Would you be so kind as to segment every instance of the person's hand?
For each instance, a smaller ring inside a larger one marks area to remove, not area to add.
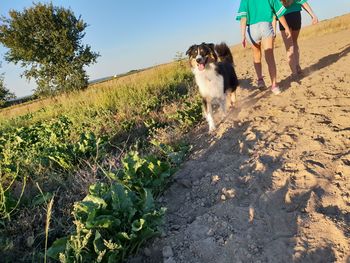
[[[244,49],[246,46],[246,36],[242,36],[242,42],[241,42]]]
[[[289,28],[286,28],[285,31],[286,37],[289,38],[291,37],[291,33]]]
[[[318,23],[319,22],[317,16],[313,16],[312,19],[312,23],[313,25]]]

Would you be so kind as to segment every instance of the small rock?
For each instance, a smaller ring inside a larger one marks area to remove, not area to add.
[[[342,178],[341,174],[335,174],[334,179],[337,180],[341,180]]]
[[[224,239],[221,237],[218,239],[218,244],[220,245],[224,245],[225,243]]]
[[[148,257],[149,257],[153,254],[152,253],[150,249],[146,247],[144,250],[144,254]]]
[[[252,132],[249,132],[246,136],[246,140],[248,141],[252,141],[256,140],[256,134]]]
[[[211,182],[213,184],[217,184],[215,183],[219,182],[220,178],[218,175],[214,175],[213,177],[212,175]]]
[[[234,198],[235,196],[235,190],[233,189],[228,189],[224,188],[223,187],[222,192],[225,196],[227,198]]]
[[[180,185],[186,188],[191,188],[192,184],[190,180],[186,179],[177,179],[176,182]]]
[[[173,230],[179,230],[180,229],[180,225],[172,225],[171,228]]]
[[[166,260],[165,258],[163,262],[166,263],[176,263],[176,261],[172,258],[167,258]]]
[[[207,231],[207,236],[213,236],[214,234],[214,230],[213,229],[209,229],[208,233]]]
[[[173,252],[171,247],[170,246],[166,246],[164,248],[163,246],[163,251],[162,251],[164,259],[165,258],[169,258],[173,257]]]

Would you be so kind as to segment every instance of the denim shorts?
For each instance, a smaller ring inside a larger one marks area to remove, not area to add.
[[[275,35],[272,25],[272,23],[268,22],[260,22],[252,25],[248,25],[248,35],[250,40],[252,44],[256,44],[260,43],[262,39],[268,38],[270,37],[274,37],[274,33]]]

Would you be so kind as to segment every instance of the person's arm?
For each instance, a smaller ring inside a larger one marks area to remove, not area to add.
[[[279,21],[283,26],[285,29],[285,31],[287,38],[291,37],[291,32],[286,20],[284,16],[280,16],[282,17],[279,17]]]
[[[277,19],[275,15],[274,14],[272,24],[274,32],[274,37],[276,37],[277,32],[276,29],[277,31],[276,27],[277,23]]]
[[[241,29],[241,36],[242,42],[241,42],[243,47],[245,48],[246,46],[246,33],[247,19],[246,17],[242,17],[240,21]]]
[[[310,5],[306,2],[302,4],[303,9],[309,14],[312,19],[312,24],[314,24],[318,23],[318,19],[314,12],[313,11]]]
[[[236,20],[240,20],[241,30],[242,45],[245,49],[246,45],[246,31],[247,23],[248,9],[247,0],[241,0]]]
[[[282,4],[280,1],[281,0],[274,0],[273,3],[274,4],[273,8],[275,15],[279,21],[283,26],[285,29],[285,31],[287,38],[291,37],[291,32],[286,20],[284,16],[287,10]]]

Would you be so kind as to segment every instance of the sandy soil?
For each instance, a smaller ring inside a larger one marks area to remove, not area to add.
[[[302,56],[301,63],[304,73],[298,82],[289,79],[289,68],[286,61],[284,48],[280,45],[275,51],[279,72],[280,86],[284,91],[276,97],[269,90],[261,91],[255,88],[255,77],[250,50],[234,54],[236,70],[241,80],[241,88],[238,93],[238,107],[233,110],[213,135],[208,135],[206,122],[194,132],[193,139],[195,145],[190,158],[175,176],[174,181],[160,201],[168,208],[165,233],[130,262],[203,263],[268,262],[350,262],[350,55],[350,29],[304,40],[300,43]],[[264,64],[265,76],[269,75]]]

